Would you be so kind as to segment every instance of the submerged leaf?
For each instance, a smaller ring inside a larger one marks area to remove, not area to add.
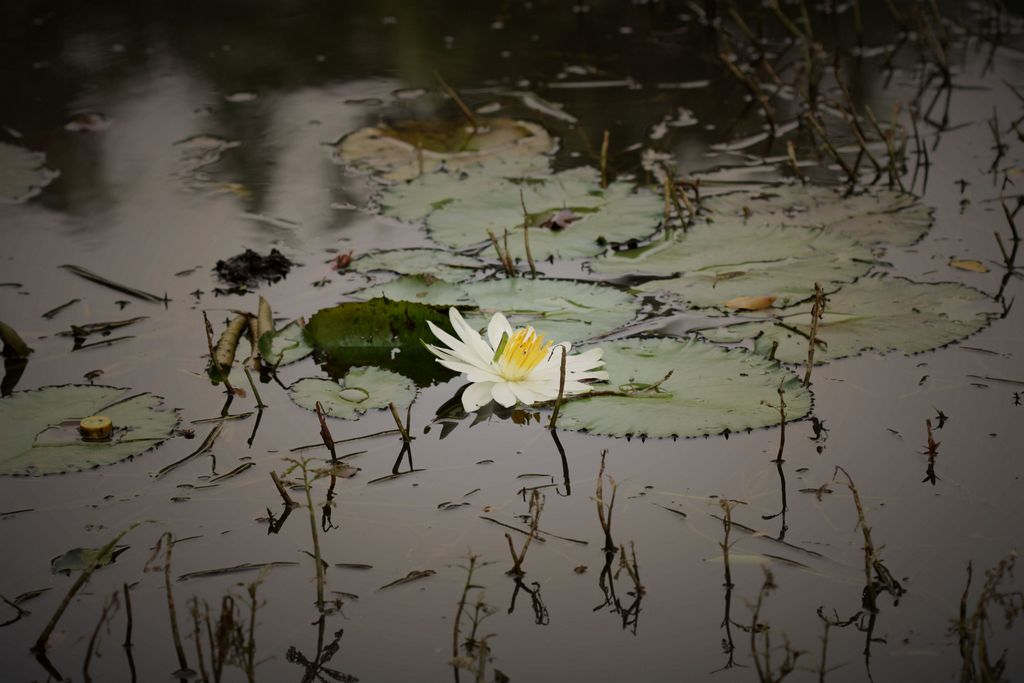
[[[100,465],[115,463],[147,451],[170,437],[179,420],[175,411],[161,410],[162,399],[146,392],[126,397],[127,389],[96,385],[66,385],[45,387],[32,391],[17,392],[0,402],[0,431],[4,436],[4,447],[0,454],[0,475],[41,475],[84,470]],[[78,424],[82,418],[98,414],[111,418],[114,432],[109,441],[84,441],[79,433]]]
[[[103,548],[74,548],[51,560],[51,572],[55,574],[62,573],[69,576],[72,571],[83,571],[94,563],[97,568],[108,565],[116,561],[117,557],[131,547],[127,545],[117,545],[102,554]]]
[[[932,210],[919,204],[915,195],[884,189],[862,189],[859,194],[844,196],[844,190],[812,185],[787,185],[720,195],[704,199],[701,206],[717,214],[715,222],[726,226],[738,222],[758,226],[787,226],[820,227],[829,232],[838,232],[865,244],[884,243],[900,246],[912,245],[927,232],[933,219]]]
[[[763,227],[740,223],[724,224],[700,224],[667,240],[657,241],[638,249],[619,252],[592,262],[594,272],[616,274],[678,275],[674,278],[647,282],[636,288],[642,292],[665,292],[680,298],[686,305],[694,307],[722,306],[724,302],[740,297],[774,296],[778,307],[789,306],[814,294],[814,282],[820,283],[827,292],[866,273],[871,267],[872,254],[868,248],[840,234],[807,228]]]
[[[981,292],[957,283],[917,283],[901,278],[883,277],[863,278],[828,296],[823,316],[820,321],[817,336],[821,343],[816,350],[814,362],[821,363],[873,349],[881,352],[896,351],[915,353],[931,350],[969,336],[984,327],[996,312],[995,303]],[[762,320],[700,330],[702,336],[715,342],[734,342],[755,338],[755,350],[768,354],[777,341],[776,358],[789,363],[797,363],[806,360],[811,318],[811,304],[803,304]]]
[[[500,118],[480,120],[480,128],[475,131],[462,119],[447,121],[415,121],[399,126],[385,126],[363,128],[346,136],[338,143],[333,157],[339,162],[376,173],[388,180],[402,181],[444,169],[448,172],[484,170],[496,163],[505,173],[517,169],[519,173],[546,172],[548,164],[548,156],[556,151],[557,143],[543,127],[532,122]]]
[[[424,304],[378,298],[367,301],[348,302],[320,310],[311,318],[306,327],[306,340],[315,348],[318,358],[323,361],[326,370],[334,377],[341,377],[351,368],[358,366],[374,366],[394,371],[412,379],[420,387],[450,378],[453,374],[433,361],[433,357],[420,341],[434,338],[426,322],[430,321],[447,331],[452,331],[446,310]]]
[[[510,257],[525,260],[523,203],[529,213],[529,242],[534,259],[586,257],[599,254],[610,244],[648,237],[655,232],[663,217],[663,200],[645,188],[634,190],[630,183],[615,182],[602,189],[596,170],[577,168],[550,176],[495,179],[472,175],[461,177],[450,174],[432,174],[405,184],[387,188],[379,199],[382,213],[410,222],[424,221],[431,237],[438,242],[458,249],[480,246],[488,256],[496,256],[487,236],[490,229],[502,243],[507,230]],[[562,216],[558,224],[565,226],[567,208],[576,219],[564,229],[556,229],[555,218]]]
[[[778,424],[778,389],[782,386],[787,407],[787,420],[800,419],[811,409],[811,394],[793,374],[778,364],[742,350],[729,350],[695,340],[684,341],[662,338],[634,339],[601,344],[609,379],[607,383],[594,385],[594,392],[611,391],[633,395],[581,397],[563,404],[559,419],[559,428],[583,430],[609,436],[687,437],[737,431]]]
[[[375,367],[357,367],[351,369],[340,382],[321,378],[306,378],[298,380],[289,389],[289,396],[297,405],[312,411],[319,401],[326,415],[343,419],[355,419],[367,410],[385,408],[391,403],[400,406],[408,405],[415,397],[416,389],[412,381],[402,375]]]

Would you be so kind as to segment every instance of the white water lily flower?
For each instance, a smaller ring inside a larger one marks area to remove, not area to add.
[[[562,352],[566,354],[564,396],[589,392],[591,387],[582,380],[607,380],[608,373],[598,369],[603,365],[601,348],[596,348],[569,356],[570,342],[546,342],[531,326],[514,330],[501,312],[495,313],[489,322],[485,340],[466,322],[455,308],[450,308],[450,320],[458,338],[453,337],[428,321],[431,331],[446,347],[425,344],[444,367],[464,374],[471,384],[462,395],[463,406],[468,411],[474,411],[493,400],[505,407],[511,407],[520,402],[526,405],[557,399],[559,392]]]

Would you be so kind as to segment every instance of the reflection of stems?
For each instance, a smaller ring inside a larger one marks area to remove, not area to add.
[[[532,540],[536,537],[541,513],[543,509],[544,499],[539,490],[534,489],[531,494],[530,505],[529,507],[531,516],[529,532],[521,551],[517,553],[514,548],[511,536],[507,532],[505,535],[514,565],[507,573],[521,578],[525,573],[522,566],[527,551]]]
[[[476,565],[477,560],[477,556],[470,554],[468,558],[470,564],[466,568],[467,575],[463,590],[459,600],[453,626],[452,649],[452,659],[457,658],[459,654],[459,645],[461,625],[461,620],[464,613],[469,590],[474,587],[472,580]]]
[[[777,390],[779,397],[779,405],[777,406],[780,416],[780,437],[779,448],[776,459],[773,461],[776,465],[780,480],[782,507],[779,513],[768,515],[762,515],[762,519],[769,520],[782,516],[782,525],[779,536],[779,540],[783,540],[788,527],[787,528],[785,515],[788,510],[786,482],[783,467],[784,461],[783,456],[785,444],[786,406],[784,399],[784,390],[781,383]],[[763,401],[763,404],[770,405]]]
[[[935,460],[938,454],[938,447],[940,444],[934,440],[931,421],[930,419],[926,419],[927,437],[927,447],[925,452],[928,457],[928,463],[926,471],[926,478],[921,482],[929,482],[934,486],[937,480],[935,472]]]
[[[610,532],[614,505],[617,488],[617,483],[609,474],[608,479],[612,488],[611,499],[606,507],[603,495],[603,483],[605,468],[605,458],[607,454],[607,449],[601,453],[601,461],[597,480],[595,498],[600,524],[605,535],[604,550],[608,553],[615,553],[617,549]]]
[[[32,652],[41,653],[45,651],[48,639],[65,611],[76,594],[88,581],[99,566],[101,561],[109,557],[118,541],[137,526],[138,522],[132,524],[118,534],[99,550],[99,551],[81,572],[31,648]]]
[[[566,350],[564,346],[560,346],[561,352],[559,387],[558,393],[553,411],[547,428],[552,431],[556,429],[557,419],[563,399],[564,393],[566,374]]]
[[[104,603],[99,619],[91,636],[88,643],[83,665],[83,680],[87,683],[91,683],[91,678],[89,674],[89,668],[99,634],[100,630],[109,619],[113,616],[112,611],[119,606],[118,593],[116,590]]]

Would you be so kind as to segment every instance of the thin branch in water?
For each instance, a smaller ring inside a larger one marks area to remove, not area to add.
[[[318,400],[315,405],[315,410],[320,426],[320,435],[324,444],[330,452],[332,463],[338,463],[333,437],[326,422],[324,412],[321,404]]]
[[[514,547],[511,536],[507,533],[505,535],[512,558],[513,562],[513,567],[506,573],[519,577],[525,576],[525,571],[522,567],[528,549],[532,540],[536,537],[541,513],[543,509],[544,501],[543,495],[537,490],[533,490],[531,495],[529,508],[531,517],[529,531],[527,538],[521,550],[517,553]]]
[[[564,346],[560,346],[561,354],[559,384],[558,394],[556,400],[548,426],[549,431],[555,431],[557,424],[557,419],[564,396],[564,392],[566,376],[566,350]]]
[[[537,278],[537,271],[534,259],[532,253],[529,240],[529,229],[530,217],[525,204],[524,194],[522,188],[520,188],[520,198],[524,219],[523,223],[524,239],[524,247],[528,264],[531,272],[531,277]]]
[[[824,294],[819,283],[815,283],[815,288],[814,301],[811,313],[812,318],[810,329],[808,336],[809,341],[808,346],[808,358],[803,383],[805,387],[810,385],[816,345],[819,341],[817,335],[819,325],[824,309],[826,301]]]

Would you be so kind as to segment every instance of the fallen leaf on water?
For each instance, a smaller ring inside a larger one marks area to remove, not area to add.
[[[761,310],[772,307],[773,303],[778,298],[775,296],[739,296],[723,303],[726,308],[741,310]]]
[[[989,268],[977,260],[963,260],[953,259],[949,262],[949,266],[962,270],[979,273],[985,273],[989,272]]]

